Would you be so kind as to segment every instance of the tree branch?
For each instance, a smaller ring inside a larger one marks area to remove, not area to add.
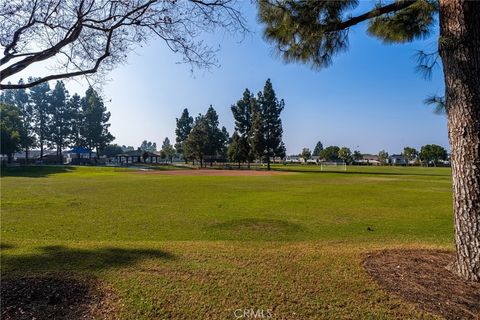
[[[382,7],[376,8],[359,16],[353,17],[347,20],[333,25],[329,28],[327,28],[326,32],[334,32],[343,30],[351,27],[361,22],[389,13],[398,11],[407,8],[419,0],[401,0]]]

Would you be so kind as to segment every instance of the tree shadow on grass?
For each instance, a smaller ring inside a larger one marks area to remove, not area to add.
[[[7,243],[4,242],[0,243],[0,250],[6,250],[11,249],[15,247],[14,245]]]
[[[21,177],[38,178],[47,177],[54,174],[65,173],[71,172],[77,169],[73,166],[50,165],[52,166],[29,166],[7,167],[2,167],[0,171],[0,177]]]
[[[141,260],[152,259],[172,260],[176,257],[169,252],[153,249],[133,249],[111,248],[107,247],[94,249],[76,249],[63,246],[45,246],[39,248],[41,252],[32,254],[20,255],[4,255],[2,258],[2,268],[4,273],[29,271],[93,271],[130,266]]]

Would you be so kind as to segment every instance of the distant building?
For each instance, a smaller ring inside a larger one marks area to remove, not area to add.
[[[308,164],[318,164],[320,160],[320,157],[318,156],[313,156],[305,162]]]
[[[389,155],[388,162],[389,164],[398,165],[403,165],[407,164],[407,161],[403,155],[399,154],[394,154],[390,156]]]
[[[292,155],[290,156],[286,156],[285,161],[285,163],[301,163],[303,162],[303,158],[299,157],[301,156],[296,155]]]
[[[378,155],[367,154],[363,154],[362,157],[362,159],[356,161],[357,163],[369,165],[380,165],[381,163],[379,159]]]

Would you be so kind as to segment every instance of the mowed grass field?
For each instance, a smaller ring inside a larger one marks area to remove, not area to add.
[[[268,176],[197,176],[135,173],[124,168],[53,167],[4,168],[1,180],[1,270],[4,277],[61,273],[98,278],[119,296],[116,317],[128,319],[174,318],[179,319],[235,319],[235,310],[248,308],[272,310],[273,318],[284,319],[363,319],[432,318],[436,317],[383,292],[368,276],[362,266],[362,258],[367,252],[387,248],[430,248],[453,249],[453,222],[451,173],[449,168],[351,167],[345,172],[320,172],[318,166],[275,166],[274,170],[286,172]]]

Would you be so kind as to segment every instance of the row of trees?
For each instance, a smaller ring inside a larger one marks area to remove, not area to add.
[[[204,116],[200,114],[194,119],[189,114],[188,109],[184,109],[181,117],[177,119],[176,138],[176,151],[182,154],[185,160],[199,161],[202,167],[208,157],[211,163],[216,158],[225,158],[228,144],[230,140],[229,135],[225,127],[219,128],[219,122],[218,115],[213,106],[210,106]]]
[[[323,144],[319,141],[316,145],[313,154],[309,148],[303,148],[299,156],[303,158],[305,161],[309,160],[312,156],[316,156],[325,161],[336,161],[341,160],[348,164],[357,162],[363,159],[363,155],[359,150],[352,151],[347,147],[330,146],[324,149]],[[446,149],[438,145],[430,144],[421,147],[420,151],[418,151],[414,148],[410,147],[405,147],[402,154],[401,154],[407,163],[415,161],[421,162],[427,165],[432,164],[436,165],[441,161],[448,160],[448,154]],[[382,149],[377,155],[380,162],[384,164],[388,163],[389,153]]]
[[[2,145],[1,154],[7,154],[10,158],[13,153],[21,150],[25,150],[27,162],[29,150],[36,148],[40,148],[40,158],[43,158],[45,148],[55,148],[59,159],[64,149],[73,146],[99,150],[115,139],[108,130],[110,126],[109,122],[110,114],[105,107],[102,97],[91,87],[86,91],[85,96],[82,97],[76,93],[70,96],[63,81],[57,81],[54,88],[50,89],[49,82],[42,83],[29,89],[3,90],[0,96],[0,100],[2,104],[2,117],[7,111],[10,116],[2,121],[2,137],[6,137],[6,143]],[[28,83],[36,80],[33,78],[29,78]],[[18,84],[22,84],[24,80],[20,80]]]
[[[231,138],[225,127],[219,128],[218,115],[211,105],[205,115],[200,114],[194,119],[189,114],[188,109],[184,109],[181,117],[176,119],[176,142],[175,147],[177,152],[183,155],[185,161],[192,160],[198,160],[202,166],[206,158],[211,160],[221,158],[240,163],[246,162],[250,167],[250,163],[256,159],[267,161],[267,168],[270,169],[270,158],[275,157],[285,157],[285,148],[282,138],[283,131],[280,115],[285,106],[284,101],[277,98],[270,79],[267,79],[263,91],[259,92],[256,97],[247,88],[244,92],[243,96],[231,109],[235,122],[235,129]]]

